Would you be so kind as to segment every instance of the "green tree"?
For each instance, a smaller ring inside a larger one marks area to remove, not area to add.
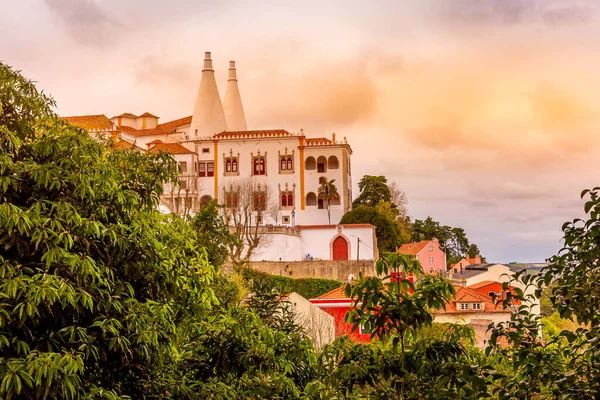
[[[377,211],[376,207],[360,206],[348,212],[341,219],[340,224],[370,223],[376,227],[376,234],[378,249],[383,252],[390,251],[396,251],[401,244],[401,238],[398,224],[388,218],[383,214]]]
[[[352,207],[356,208],[360,206],[365,206],[376,207],[380,201],[391,202],[391,192],[388,186],[386,177],[382,176],[375,176],[365,175],[359,182],[358,187],[359,185],[360,195],[353,201]]]
[[[178,322],[199,313],[215,299],[208,287],[212,274],[205,257],[199,252],[188,225],[178,217],[161,215],[157,210],[163,182],[176,179],[176,162],[166,154],[149,155],[132,151],[110,150],[101,142],[89,137],[87,133],[59,120],[51,110],[53,101],[36,90],[35,86],[9,67],[0,63],[0,244],[2,251],[0,260],[0,398],[115,398],[122,396],[141,398],[153,395],[152,384],[159,366],[172,360],[171,341],[176,342]]]
[[[238,238],[231,234],[222,217],[219,213],[219,209],[216,200],[211,200],[208,204],[201,208],[191,221],[192,228],[196,231],[196,239],[199,247],[206,249],[209,263],[217,268],[221,267],[228,257],[230,244]]]
[[[330,214],[330,204],[331,200],[336,200],[340,198],[339,194],[335,185],[335,179],[331,179],[333,180],[323,182],[318,189],[318,195],[326,204],[327,211],[328,215],[328,221],[331,225]]]
[[[598,263],[600,256],[600,188],[582,191],[582,198],[588,197],[583,208],[588,217],[563,224],[564,246],[557,255],[550,259],[550,264],[537,275],[528,275],[524,269],[515,276],[528,290],[518,290],[516,297],[523,302],[510,322],[498,325],[492,330],[491,346],[486,351],[493,355],[504,358],[514,365],[514,373],[497,379],[494,393],[501,398],[585,399],[600,398],[600,315],[598,311],[600,307],[600,270]],[[557,312],[544,321],[530,307],[548,292],[552,308]],[[571,325],[567,330],[563,322],[557,327],[558,321],[578,321],[579,326]],[[542,325],[550,335],[541,340]],[[507,342],[509,347],[501,346],[500,342]],[[513,302],[511,295],[504,303]]]

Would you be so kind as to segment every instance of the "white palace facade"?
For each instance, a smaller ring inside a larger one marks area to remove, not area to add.
[[[166,184],[160,202],[171,211],[181,214],[194,213],[211,199],[215,199],[224,206],[224,210],[242,208],[246,203],[252,214],[253,223],[271,234],[268,245],[258,250],[253,259],[272,261],[300,261],[308,259],[341,260],[356,260],[356,254],[353,250],[361,241],[360,260],[377,259],[377,249],[374,226],[368,225],[338,225],[343,214],[350,210],[352,201],[351,148],[346,139],[339,140],[334,133],[329,137],[307,137],[302,130],[294,133],[283,129],[267,130],[251,130],[247,128],[234,61],[229,64],[227,87],[223,103],[219,95],[210,52],[206,52],[201,80],[192,115],[165,123],[158,123],[159,117],[147,112],[141,115],[126,113],[110,118],[102,114],[63,118],[73,124],[85,128],[93,135],[110,133],[116,143],[116,147],[153,153],[164,152],[171,154],[180,166],[179,184]],[[326,202],[319,197],[318,189],[322,182],[334,180],[340,198],[330,201],[329,214]]]

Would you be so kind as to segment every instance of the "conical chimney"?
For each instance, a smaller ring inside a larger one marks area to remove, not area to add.
[[[190,129],[189,136],[193,138],[204,136],[211,136],[217,133],[227,130],[227,125],[215,78],[210,52],[205,52],[204,67],[202,71],[202,76],[195,103]]]
[[[247,126],[238,85],[237,74],[236,72],[235,61],[230,61],[230,64],[228,78],[227,87],[224,99],[224,110],[226,118],[228,130],[233,131],[243,131],[247,130]]]

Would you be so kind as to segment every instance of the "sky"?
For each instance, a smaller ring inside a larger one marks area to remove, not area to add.
[[[443,224],[462,227],[489,262],[542,262],[561,250],[561,224],[583,215],[582,189],[599,186],[600,129],[600,0],[527,0],[311,1],[274,1],[24,0],[5,5],[0,16],[0,60],[19,70],[55,99],[59,115],[142,113],[147,111],[160,117],[160,123],[192,114],[205,51],[211,51],[220,91],[223,96],[229,59],[236,61],[240,89],[249,129],[281,128],[296,133],[302,128],[308,137],[346,137],[353,149],[352,167],[354,189],[362,175],[384,175],[407,193],[411,218],[423,219],[429,216]]]

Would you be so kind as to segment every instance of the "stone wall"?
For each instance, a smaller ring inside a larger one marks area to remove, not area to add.
[[[316,260],[314,261],[271,262],[269,261],[255,262],[250,263],[252,268],[274,275],[278,275],[287,276],[293,278],[324,278],[345,281],[349,274],[353,274],[356,279],[361,271],[365,276],[371,276],[375,275],[374,262],[369,260],[352,261],[342,260],[338,261],[322,260]]]

